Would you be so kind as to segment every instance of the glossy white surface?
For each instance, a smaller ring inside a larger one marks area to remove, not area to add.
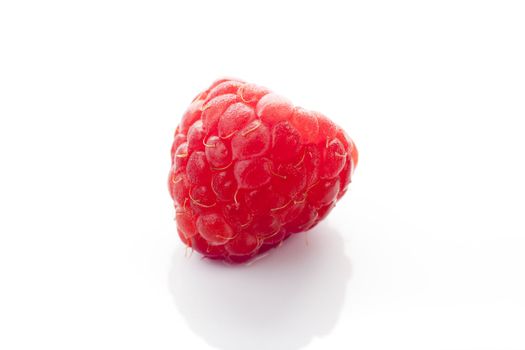
[[[525,10],[521,1],[464,1],[268,2],[251,5],[246,2],[211,1],[165,2],[93,1],[85,3],[62,1],[5,1],[0,3],[0,349],[256,349],[401,349],[406,350],[525,349],[525,263],[524,182]],[[306,235],[299,235],[251,266],[230,267],[201,260],[196,252],[188,259],[175,232],[172,205],[166,187],[172,134],[180,116],[194,95],[220,75],[232,75],[267,86],[306,108],[320,110],[344,127],[357,143],[361,157],[351,190],[323,224]]]

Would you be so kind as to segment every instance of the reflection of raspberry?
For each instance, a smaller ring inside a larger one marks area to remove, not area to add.
[[[292,234],[308,230],[324,219],[346,191],[357,162],[357,149],[345,132],[322,114],[295,107],[286,99],[262,87],[237,80],[224,79],[217,81],[193,100],[176,130],[172,150],[172,165],[169,176],[169,189],[175,204],[178,233],[183,242],[207,257],[235,262],[245,261],[278,245]]]

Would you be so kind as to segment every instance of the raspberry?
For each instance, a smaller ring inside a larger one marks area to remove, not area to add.
[[[292,234],[309,230],[328,215],[347,189],[358,160],[357,150],[353,142],[342,129],[320,113],[293,106],[290,101],[260,86],[232,79],[223,79],[215,82],[192,101],[176,130],[171,152],[172,163],[169,176],[169,188],[176,210],[177,231],[183,242],[206,257],[236,263],[244,262],[279,245]]]

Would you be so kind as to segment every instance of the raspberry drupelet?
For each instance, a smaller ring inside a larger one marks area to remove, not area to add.
[[[175,204],[178,235],[185,244],[208,258],[225,260],[234,263],[244,262],[279,245],[292,234],[309,230],[326,217],[338,201],[346,192],[358,160],[358,152],[353,142],[343,130],[322,114],[294,106],[289,100],[260,86],[233,79],[222,79],[215,82],[192,101],[176,130],[171,153],[172,164],[169,175],[169,190]]]

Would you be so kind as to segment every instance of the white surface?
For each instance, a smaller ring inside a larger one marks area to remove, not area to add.
[[[523,1],[454,1],[448,1],[276,2],[121,1],[59,2],[1,1],[0,6],[0,349],[403,349],[525,349],[525,227],[524,220],[525,14]],[[188,260],[175,232],[171,203],[166,187],[172,133],[187,104],[196,93],[220,75],[232,75],[267,86],[307,108],[321,110],[343,126],[356,141],[361,157],[352,189],[325,222],[307,236],[298,236],[273,254],[249,267],[222,267],[202,261],[196,253]]]

